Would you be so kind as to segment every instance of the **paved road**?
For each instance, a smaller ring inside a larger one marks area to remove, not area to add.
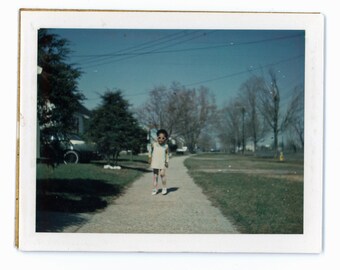
[[[213,207],[206,197],[188,174],[183,162],[186,157],[175,157],[170,160],[170,167],[167,171],[168,183],[168,195],[159,194],[151,196],[152,182],[152,176],[151,172],[144,175],[139,179],[127,190],[125,194],[117,199],[103,211],[92,216],[89,221],[75,230],[75,232],[118,233],[202,233],[206,234],[213,233],[238,233],[234,226],[221,213],[217,208]]]

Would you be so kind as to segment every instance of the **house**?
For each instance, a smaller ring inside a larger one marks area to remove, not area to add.
[[[76,123],[74,133],[79,134],[84,134],[88,126],[90,117],[91,117],[91,111],[81,104],[80,105],[78,110],[74,115],[74,116]]]

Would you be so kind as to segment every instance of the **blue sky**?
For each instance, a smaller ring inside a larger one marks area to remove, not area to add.
[[[304,82],[304,58],[305,42],[304,31],[294,30],[159,30],[110,29],[50,29],[51,32],[69,40],[71,52],[69,61],[76,64],[84,72],[79,81],[79,88],[87,99],[83,104],[91,110],[100,104],[100,95],[108,89],[121,89],[125,98],[135,107],[142,105],[148,99],[148,91],[156,86],[163,85],[168,86],[175,81],[190,88],[197,88],[202,85],[208,87],[215,97],[217,105],[221,106],[237,95],[237,91],[242,83],[253,74],[266,74],[270,66],[278,73],[278,84],[281,90],[282,102],[287,104],[295,86]]]

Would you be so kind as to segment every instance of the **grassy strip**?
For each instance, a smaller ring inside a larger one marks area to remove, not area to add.
[[[214,169],[221,168],[221,164],[236,167],[238,166],[243,167],[243,163],[247,164],[247,169],[266,168],[271,170],[276,169],[302,171],[301,165],[285,163],[274,163],[270,160],[253,160],[253,157],[221,156],[221,160],[202,161],[199,155],[186,160],[186,165],[195,181],[202,189],[215,206],[219,208],[224,215],[232,220],[240,232],[252,234],[298,234],[303,233],[303,181],[291,181],[284,178],[278,179],[269,175],[263,175],[243,173],[228,173],[210,172],[198,171],[207,168]]]
[[[148,165],[145,157],[141,157],[134,161],[123,157],[120,162],[122,170],[107,170],[103,169],[104,163],[99,162],[87,164],[78,164],[60,165],[53,169],[44,164],[37,164],[37,210],[77,213],[92,212],[107,206],[113,198],[120,195],[124,190],[130,184],[147,170]]]

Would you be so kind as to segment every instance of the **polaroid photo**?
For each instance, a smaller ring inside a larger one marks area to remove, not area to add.
[[[21,9],[20,14],[18,97],[18,134],[16,234],[16,246],[22,251],[95,251],[128,252],[310,253],[322,252],[323,166],[323,64],[324,18],[319,13],[213,12]]]

